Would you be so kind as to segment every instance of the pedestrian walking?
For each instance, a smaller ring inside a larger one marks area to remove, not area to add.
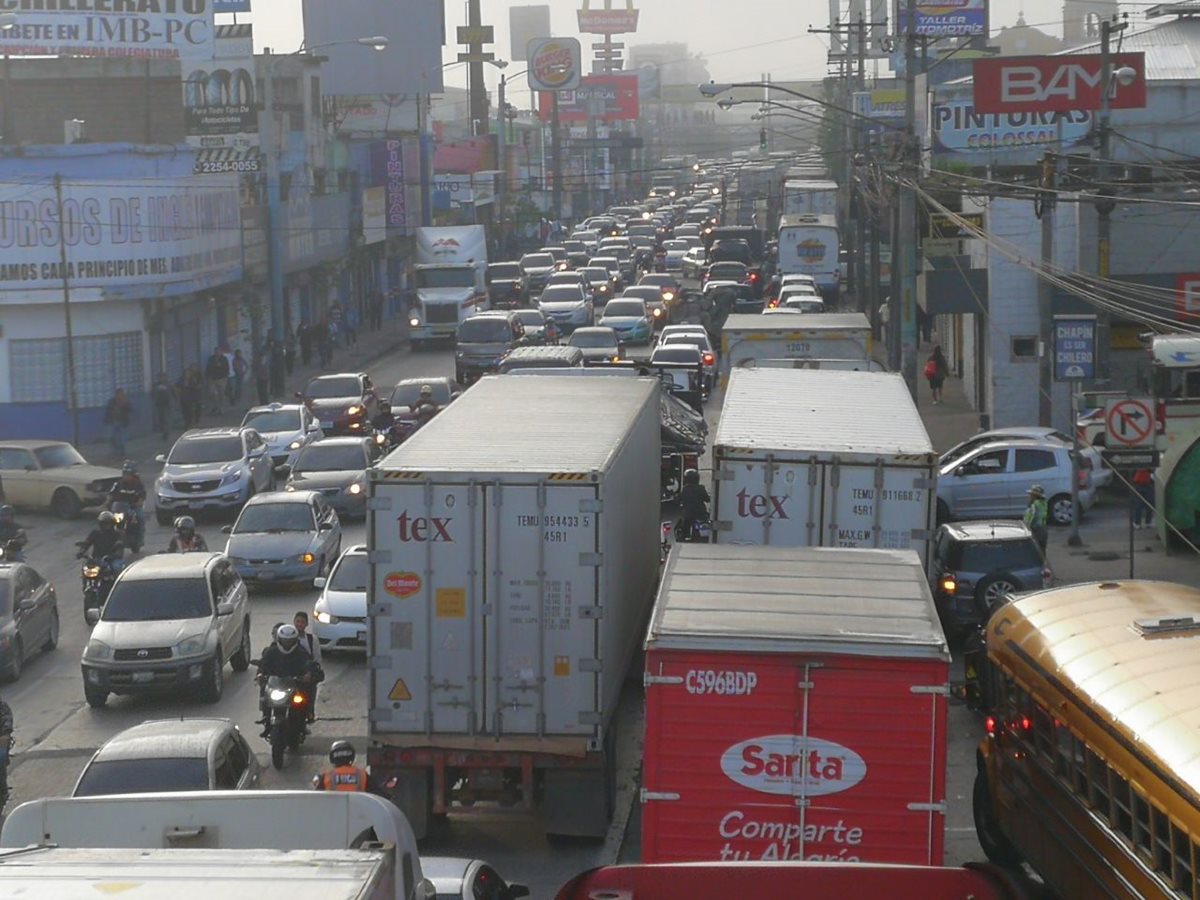
[[[162,440],[166,441],[168,437],[171,402],[175,395],[175,391],[170,382],[165,372],[160,372],[158,379],[152,390],[152,405],[154,430],[159,433]]]
[[[277,339],[271,338],[269,342],[269,367],[271,396],[282,399],[285,394],[286,361],[283,346]]]
[[[297,328],[296,335],[300,351],[302,364],[306,367],[310,365],[311,361],[313,345],[313,337],[311,328],[306,321],[302,319]]]
[[[216,347],[207,362],[205,369],[205,379],[207,383],[209,410],[210,414],[220,414],[222,402],[225,395],[230,374],[228,362],[222,352],[220,347]]]
[[[222,345],[222,353],[226,360],[229,375],[226,382],[226,386],[225,395],[228,405],[232,406],[234,402],[235,375],[234,370],[234,353],[230,351],[228,345]]]
[[[204,385],[202,376],[197,365],[191,364],[185,371],[178,386],[180,405],[184,428],[188,429],[198,424],[201,418],[204,396]]]
[[[1132,491],[1131,499],[1133,527],[1137,529],[1154,526],[1155,494],[1154,476],[1151,469],[1143,468],[1134,471],[1131,477]]]
[[[117,388],[106,406],[104,417],[104,423],[110,428],[110,439],[111,445],[118,457],[124,458],[126,454],[126,438],[132,415],[132,406],[122,388]]]
[[[264,405],[270,402],[270,369],[266,349],[261,347],[253,358],[252,367],[253,376],[255,381],[258,404]]]
[[[945,380],[949,373],[949,367],[940,345],[935,345],[933,351],[926,361],[923,373],[929,383],[934,405],[942,404],[942,390]]]
[[[1025,523],[1030,529],[1041,550],[1044,559],[1048,537],[1048,508],[1044,488],[1039,484],[1034,484],[1028,489],[1027,494],[1029,501],[1023,517]]]
[[[233,402],[241,403],[241,401],[244,384],[249,370],[249,365],[240,348],[234,351],[231,368],[233,386],[232,393]]]
[[[358,341],[357,332],[359,324],[359,316],[357,307],[352,305],[345,313],[344,323],[347,347],[356,346]]]

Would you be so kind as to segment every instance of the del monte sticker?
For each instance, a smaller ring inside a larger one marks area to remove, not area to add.
[[[393,572],[385,575],[384,588],[387,593],[399,598],[408,598],[421,590],[422,584],[421,576],[414,572]]]

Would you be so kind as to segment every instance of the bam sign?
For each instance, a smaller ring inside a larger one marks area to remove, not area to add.
[[[1099,110],[1103,104],[1103,74],[1102,57],[1098,54],[976,59],[974,63],[974,105],[976,113],[1058,112]],[[1109,97],[1110,109],[1143,108],[1146,104],[1145,62],[1143,53],[1114,54],[1111,64],[1112,71],[1128,66],[1135,74],[1130,84],[1116,83]]]

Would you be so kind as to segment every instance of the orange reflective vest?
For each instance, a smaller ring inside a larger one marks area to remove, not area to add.
[[[321,773],[317,789],[335,791],[365,792],[367,788],[367,773],[364,769],[351,765],[336,767]]]

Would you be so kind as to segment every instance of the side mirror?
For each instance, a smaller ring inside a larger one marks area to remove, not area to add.
[[[958,466],[954,471],[955,477],[963,477],[966,472],[966,466]]]
[[[167,458],[165,454],[159,454],[155,455],[155,461],[159,463],[166,463]]]
[[[94,626],[100,621],[100,610],[95,608],[89,608],[85,610],[85,620],[89,626]]]
[[[230,615],[234,612],[234,605],[228,601],[217,604],[216,612],[218,617],[222,617]]]
[[[319,420],[313,419],[309,424],[307,428],[308,433],[315,432],[320,430],[322,426]]]
[[[221,533],[228,534],[232,534],[233,525],[223,525],[220,529]]]
[[[319,530],[323,532],[332,530],[334,526],[334,523],[326,521],[319,524]]]
[[[314,588],[319,589],[325,589],[327,582],[327,578],[323,576],[319,576],[313,579],[313,584]]]

